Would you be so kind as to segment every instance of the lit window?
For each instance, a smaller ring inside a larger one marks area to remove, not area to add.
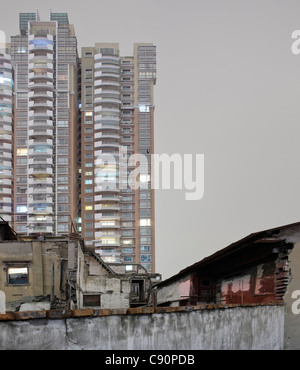
[[[133,244],[133,240],[131,239],[126,239],[128,240],[123,240],[123,243],[121,244],[128,245]]]
[[[85,115],[86,117],[94,115],[93,114],[93,112],[85,112]]]
[[[85,206],[85,210],[93,210],[93,206],[91,205],[87,205],[89,206]]]
[[[150,175],[148,174],[141,174],[140,177],[140,182],[144,183],[145,182],[149,182],[150,180]]]
[[[28,207],[24,205],[20,206],[17,206],[16,208],[16,212],[19,213],[24,213],[28,211]]]
[[[150,110],[149,106],[145,105],[139,105],[139,112],[149,112]]]
[[[98,241],[99,239],[102,240],[102,244],[114,244],[118,243],[117,239],[115,238],[99,238]]]
[[[19,46],[17,50],[17,53],[26,53],[26,47],[24,46]]]
[[[151,226],[151,219],[140,219],[140,226]]]
[[[26,148],[18,148],[17,151],[17,156],[27,156],[28,152],[28,149]]]

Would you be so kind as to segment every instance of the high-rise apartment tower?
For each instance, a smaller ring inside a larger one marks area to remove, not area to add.
[[[82,106],[81,127],[81,205],[82,233],[87,245],[93,246],[103,259],[109,262],[140,263],[150,271],[155,271],[154,208],[154,192],[151,188],[151,155],[154,151],[154,118],[153,87],[156,82],[156,47],[151,44],[135,44],[133,56],[121,57],[119,51],[119,45],[105,43],[82,48],[81,69],[81,102]],[[138,182],[138,186],[132,186],[132,177],[140,164],[144,165],[141,173],[134,177]]]
[[[20,13],[20,34],[11,38],[11,58],[15,73],[14,135],[14,184],[13,188],[14,196],[14,227],[17,233],[32,234],[40,233],[47,234],[65,234],[71,232],[71,219],[75,219],[77,215],[77,73],[78,64],[77,42],[73,26],[69,24],[67,15],[63,13],[54,13],[50,12],[49,21],[40,21],[38,13]]]
[[[13,105],[13,73],[10,55],[8,55],[5,47],[0,49],[0,207],[1,217],[6,221],[12,222],[13,205],[13,190],[12,186],[13,164]]]

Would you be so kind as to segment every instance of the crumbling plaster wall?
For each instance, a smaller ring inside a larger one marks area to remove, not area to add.
[[[221,308],[188,310],[182,311],[169,311],[173,308],[162,309],[150,314],[115,314],[107,316],[94,316],[52,319],[48,318],[30,319],[18,321],[0,321],[0,349],[39,350],[43,349],[62,350],[80,349],[101,350],[206,350],[252,350],[256,349],[265,350],[278,350],[283,349],[284,335],[284,306],[276,305],[271,306],[262,305],[260,306],[240,306],[232,308]]]
[[[51,294],[52,286],[52,279],[54,286],[54,295],[58,298],[65,299],[65,275],[62,270],[63,262],[67,257],[67,243],[59,241],[57,242],[42,242],[38,241],[26,242],[12,241],[14,242],[4,242],[0,243],[0,289],[6,292],[6,308],[13,310],[15,302],[26,302],[31,300],[35,297],[47,296]],[[6,284],[6,263],[17,263],[15,262],[28,264],[29,272],[29,283],[22,285],[12,285]]]
[[[84,256],[83,252],[79,249],[78,254],[78,265],[79,267],[77,272],[78,276],[78,280],[80,288],[77,293],[78,304],[78,308],[83,308],[83,294],[100,294],[101,298],[101,308],[128,308],[130,305],[130,280],[116,275],[109,272],[92,257]]]

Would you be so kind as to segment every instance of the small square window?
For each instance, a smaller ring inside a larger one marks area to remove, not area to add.
[[[21,285],[28,284],[29,282],[29,276],[28,267],[26,266],[12,266],[7,268],[7,282],[8,284],[17,285]]]

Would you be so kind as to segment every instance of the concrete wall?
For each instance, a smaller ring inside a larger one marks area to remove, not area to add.
[[[31,319],[30,313],[13,313],[18,321],[2,321],[0,316],[0,349],[18,349],[27,350],[37,349],[68,350],[72,349],[115,350],[185,350],[220,349],[224,350],[273,349],[283,349],[284,337],[284,306],[278,305],[236,306],[227,308],[213,305],[204,307],[202,306],[128,309],[121,314],[120,310],[74,310],[74,312],[63,312],[64,318],[60,318],[52,311],[41,313],[38,319]],[[9,320],[13,318],[7,314],[5,319]],[[37,313],[31,317],[37,317]],[[85,315],[85,317],[73,317]]]
[[[6,308],[6,297],[4,292],[0,290],[0,314],[5,314]]]
[[[300,243],[296,243],[289,257],[289,266],[291,270],[291,281],[288,287],[287,291],[284,297],[284,301],[286,302],[285,313],[285,343],[284,345],[285,349],[294,350],[299,350],[300,348],[300,285]]]

